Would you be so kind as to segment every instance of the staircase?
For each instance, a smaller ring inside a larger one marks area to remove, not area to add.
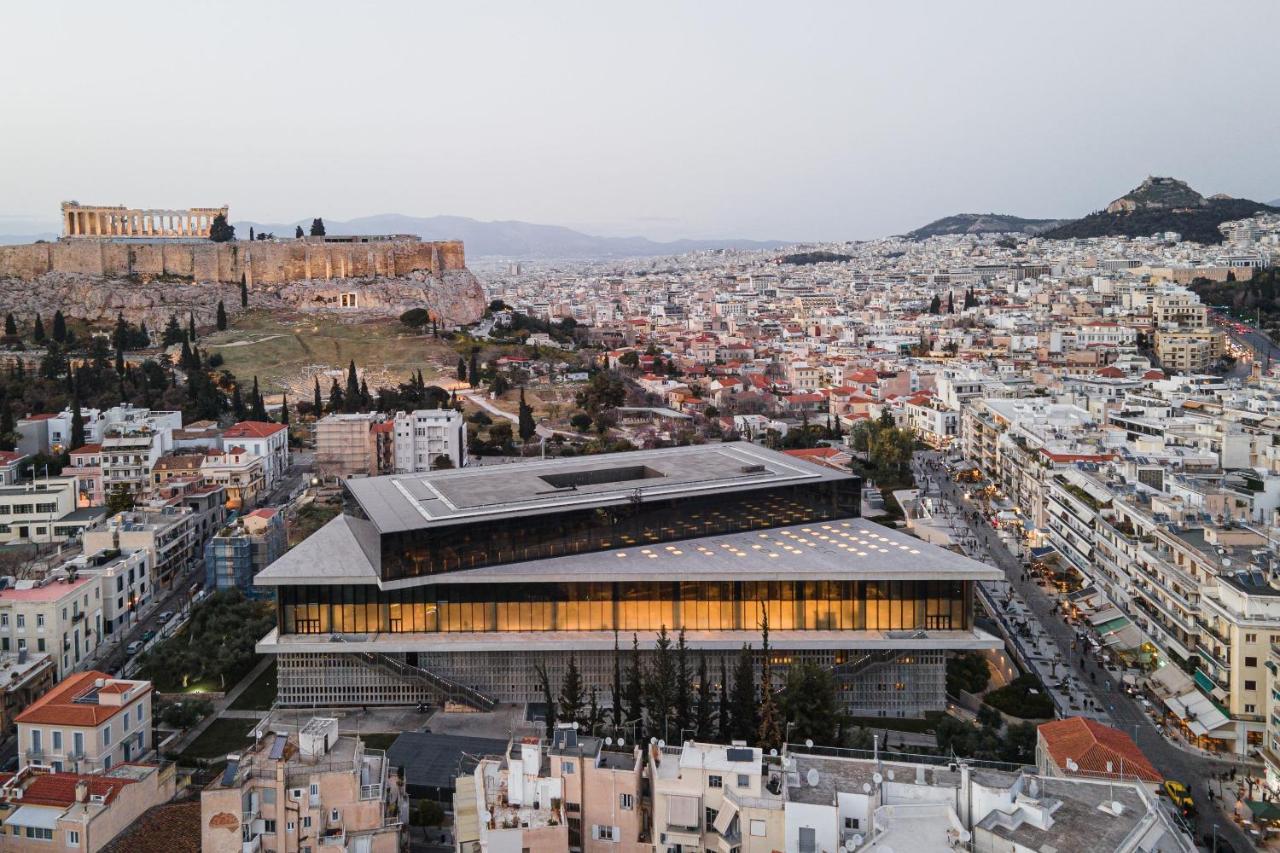
[[[893,661],[908,651],[901,649],[883,649],[865,652],[842,663],[832,667],[832,672],[837,676],[853,676],[876,665]],[[922,630],[909,633],[903,632],[894,632],[890,635],[895,639],[923,639],[927,637],[927,633]]]
[[[491,711],[497,707],[496,700],[468,686],[444,677],[439,674],[418,666],[411,665],[403,661],[385,654],[373,652],[359,652],[359,658],[368,665],[381,670],[401,679],[427,686],[440,695],[443,700],[463,704],[481,711]]]

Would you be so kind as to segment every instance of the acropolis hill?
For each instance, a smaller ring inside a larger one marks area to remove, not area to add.
[[[0,298],[18,316],[62,310],[64,314],[92,321],[110,319],[122,312],[128,320],[163,323],[173,312],[194,313],[198,322],[212,322],[219,299],[230,312],[240,307],[239,288],[243,281],[255,306],[370,316],[395,316],[413,307],[426,307],[447,324],[475,322],[484,310],[483,290],[466,267],[461,241],[424,242],[412,235],[315,237],[214,242],[207,236],[214,215],[226,215],[226,208],[194,208],[182,212],[63,204],[64,233],[60,241],[0,247]]]

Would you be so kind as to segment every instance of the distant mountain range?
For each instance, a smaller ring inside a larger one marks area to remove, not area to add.
[[[515,259],[597,259],[670,255],[702,250],[727,249],[773,249],[787,244],[783,241],[755,241],[742,239],[655,241],[642,237],[605,237],[589,235],[566,227],[514,221],[482,221],[464,217],[447,216],[415,217],[398,214],[383,214],[342,221],[325,219],[326,233],[332,235],[359,234],[414,234],[425,240],[461,239],[465,243],[468,257],[503,257]],[[311,219],[288,223],[235,222],[237,238],[248,239],[250,226],[258,233],[266,232],[292,238],[298,225],[308,231]]]
[[[1041,236],[1052,239],[1084,238],[1110,236],[1146,237],[1163,232],[1178,232],[1184,240],[1207,244],[1221,243],[1224,238],[1218,227],[1225,222],[1247,218],[1261,212],[1280,212],[1280,206],[1220,195],[1205,198],[1182,181],[1169,177],[1148,177],[1142,184],[1125,195],[1113,201],[1104,209],[1044,232]]]
[[[941,218],[904,235],[907,239],[922,240],[929,237],[970,234],[975,235],[995,233],[1019,233],[1036,234],[1062,224],[1063,220],[1041,219],[1027,219],[1009,215],[990,213],[983,214],[973,213],[964,213]]]

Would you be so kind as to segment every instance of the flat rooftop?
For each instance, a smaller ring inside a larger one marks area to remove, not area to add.
[[[651,544],[642,543],[595,552],[502,564],[393,581],[380,581],[376,570],[358,544],[344,516],[340,516],[256,575],[255,585],[375,583],[387,590],[428,584],[650,581],[777,580],[998,580],[1004,577],[1001,570],[862,518],[839,519]]]
[[[589,508],[633,501],[729,492],[793,484],[805,484],[852,479],[852,475],[824,468],[745,442],[670,448],[494,466],[481,466],[437,472],[347,480],[346,487],[372,522],[383,533],[496,518]]]

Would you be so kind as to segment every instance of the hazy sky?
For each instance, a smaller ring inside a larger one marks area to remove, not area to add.
[[[173,2],[8,0],[0,68],[0,213],[56,222],[59,201],[180,207],[230,203],[234,219],[276,221],[321,215],[336,219],[375,213],[446,214],[564,224],[600,233],[654,236],[850,239],[899,232],[955,211],[998,211],[1030,216],[1081,216],[1153,174],[1174,174],[1198,189],[1267,200],[1280,196],[1280,91],[1273,62],[1280,7],[1276,2],[856,2],[446,2]]]

